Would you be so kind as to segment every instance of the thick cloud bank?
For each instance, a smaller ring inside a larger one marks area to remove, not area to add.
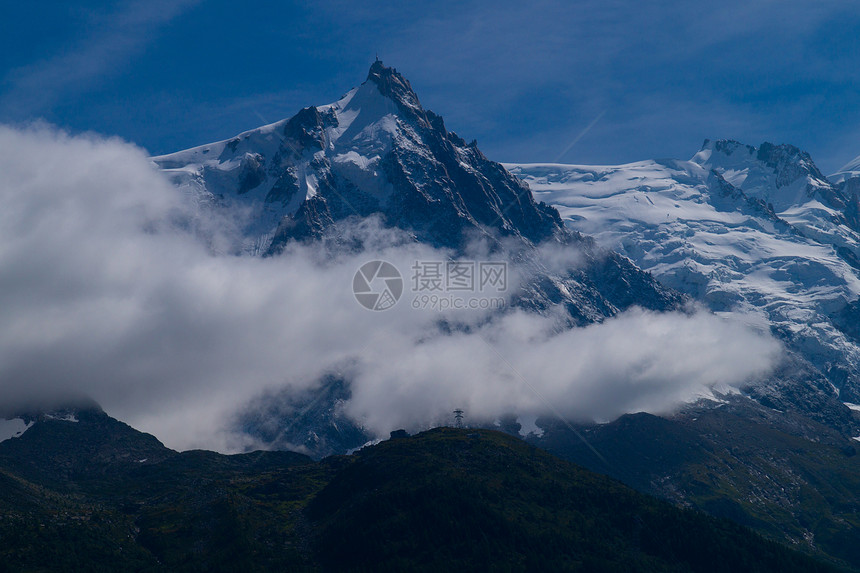
[[[278,257],[265,259],[219,254],[231,240],[228,223],[200,219],[186,199],[153,168],[143,151],[120,141],[89,136],[70,137],[45,126],[22,130],[0,126],[0,402],[6,406],[84,394],[96,399],[108,412],[178,448],[240,449],[247,444],[230,430],[233,414],[263,392],[311,384],[335,364],[354,364],[353,395],[345,411],[373,432],[432,424],[457,406],[478,417],[490,418],[508,412],[608,419],[630,411],[662,412],[719,384],[736,384],[769,371],[780,354],[779,345],[769,337],[708,314],[657,314],[634,310],[595,326],[558,333],[555,319],[513,311],[489,320],[484,311],[462,310],[446,317],[472,326],[468,333],[441,334],[438,311],[414,310],[406,299],[389,311],[371,312],[357,304],[351,291],[356,268],[370,259],[388,259],[405,274],[416,260],[444,260],[445,255],[369,225],[356,231],[376,238],[367,252],[326,262],[311,248],[295,248]]]

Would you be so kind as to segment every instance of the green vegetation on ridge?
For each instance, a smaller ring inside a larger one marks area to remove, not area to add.
[[[102,413],[91,413],[76,424],[49,420],[35,424],[54,426],[0,443],[0,571],[286,571],[491,571],[829,571],[833,569],[727,521],[683,509],[636,492],[611,479],[589,472],[502,433],[438,428],[413,437],[392,439],[349,456],[315,462],[297,454],[269,451],[230,457],[203,451],[176,453]],[[137,456],[145,448],[157,461]],[[23,458],[31,454],[39,459],[36,465]]]

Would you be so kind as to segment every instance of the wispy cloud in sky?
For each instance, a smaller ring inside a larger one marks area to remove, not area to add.
[[[77,97],[95,85],[102,83],[128,65],[130,59],[143,51],[148,43],[156,40],[158,29],[204,0],[132,0],[122,4],[114,12],[94,13],[86,30],[69,45],[49,59],[9,70],[3,80],[4,93],[0,97],[0,117],[12,117],[41,116],[50,111],[52,106],[61,99]]]

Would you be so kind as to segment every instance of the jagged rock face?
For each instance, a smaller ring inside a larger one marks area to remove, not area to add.
[[[814,163],[808,153],[788,144],[776,145],[766,142],[757,148],[730,140],[706,141],[699,152],[693,157],[692,161],[708,169],[712,169],[723,175],[728,182],[754,197],[762,199],[779,212],[813,199],[821,200],[836,209],[844,208],[845,203],[839,195],[833,192],[833,188]]]
[[[775,145],[765,141],[758,149],[756,156],[761,163],[773,169],[777,189],[786,186],[803,177],[809,177],[819,182],[826,182],[826,178],[820,172],[808,153],[788,144]]]
[[[446,130],[442,118],[422,108],[408,81],[394,70],[376,62],[371,68],[367,80],[350,99],[345,98],[333,106],[334,113],[326,116],[332,125],[320,125],[319,130],[329,132],[328,148],[341,151],[328,161],[331,178],[326,178],[326,187],[305,203],[293,219],[283,223],[273,243],[273,252],[292,238],[318,235],[308,231],[330,226],[318,224],[321,212],[334,221],[351,216],[380,212],[389,225],[414,232],[418,240],[438,246],[458,248],[475,233],[490,237],[511,235],[537,243],[564,231],[556,211],[535,203],[528,189],[496,163],[489,161],[478,149]],[[396,106],[395,114],[389,113],[358,131],[352,125],[364,113],[364,107],[379,108],[381,97],[385,107]],[[354,103],[362,106],[357,119],[352,117]],[[356,173],[352,167],[361,163],[369,166]],[[371,147],[380,155],[368,156],[364,150]]]
[[[247,207],[254,211],[245,229],[247,250],[275,255],[291,240],[317,239],[335,231],[337,221],[379,213],[386,224],[412,232],[418,240],[442,247],[458,248],[475,236],[496,239],[509,235],[535,244],[565,232],[556,211],[535,202],[527,187],[485,156],[476,147],[446,130],[441,117],[423,109],[409,82],[394,70],[377,61],[371,68],[366,82],[332,105],[305,108],[292,118],[254,130],[226,141],[152,159],[177,182],[199,198],[200,203]]]
[[[731,312],[780,337],[810,374],[796,384],[807,384],[810,395],[821,393],[821,380],[829,380],[844,402],[860,402],[860,350],[852,324],[860,294],[860,236],[849,222],[850,205],[857,203],[823,176],[807,154],[792,146],[764,144],[757,148],[730,141],[707,141],[691,161],[648,161],[618,166],[508,165],[510,170],[528,182],[537,197],[559,208],[567,226],[595,237],[600,246],[618,250],[667,285],[692,295],[717,313]]]
[[[846,219],[846,223],[854,230],[860,232],[860,158],[856,158],[833,175],[828,178],[831,183],[847,203],[844,210],[844,214]]]

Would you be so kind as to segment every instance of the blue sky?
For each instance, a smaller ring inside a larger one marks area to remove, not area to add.
[[[712,3],[628,1],[559,1],[355,2],[335,0],[296,2],[265,0],[243,4],[221,0],[125,0],[59,3],[35,0],[5,4],[0,25],[0,122],[20,124],[41,118],[75,132],[90,130],[127,139],[157,154],[227,138],[241,131],[291,115],[304,106],[328,103],[364,79],[375,54],[408,77],[425,106],[445,116],[447,126],[468,140],[475,138],[489,158],[512,162],[618,163],[658,157],[690,158],[706,138],[731,138],[756,145],[764,141],[792,143],[810,152],[823,171],[831,172],[860,153],[860,7],[854,1],[728,0]]]

